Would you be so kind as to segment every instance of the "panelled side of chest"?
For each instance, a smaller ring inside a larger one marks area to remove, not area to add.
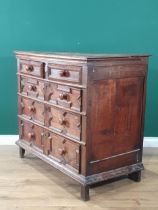
[[[90,175],[112,170],[140,163],[142,160],[142,150],[143,140],[144,120],[145,104],[146,88],[147,64],[147,57],[139,57],[132,59],[128,58],[120,59],[113,59],[102,62],[89,62],[88,83],[88,97],[87,101],[89,108],[87,113],[88,117],[88,130],[87,128],[89,144],[87,147],[88,153],[87,161],[88,159],[88,174]]]

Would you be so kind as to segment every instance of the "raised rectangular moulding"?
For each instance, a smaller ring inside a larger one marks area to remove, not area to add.
[[[36,79],[29,78],[22,76],[21,75],[20,84],[20,93],[24,95],[29,96],[33,98],[38,98],[36,99],[44,100],[44,82]]]
[[[77,88],[71,87],[64,85],[51,83],[47,82],[46,85],[46,96],[45,94],[46,101],[50,102],[50,103],[74,110],[80,112],[82,108],[81,94],[81,90]]]

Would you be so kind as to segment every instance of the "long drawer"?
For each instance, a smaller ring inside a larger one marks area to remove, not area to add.
[[[63,134],[68,137],[75,139],[79,141],[81,140],[82,117],[81,115],[60,109],[56,107],[33,100],[26,97],[23,97],[19,96],[19,115],[20,115],[25,118],[42,125],[47,127],[53,131]]]
[[[78,112],[85,111],[85,109],[82,104],[83,99],[82,98],[84,94],[83,90],[79,88],[73,87],[63,84],[58,84],[39,79],[40,78],[30,78],[29,76],[25,75],[19,75],[19,79],[20,83],[19,88],[19,93],[23,96],[40,101],[46,103],[61,107],[68,109],[73,112]]]

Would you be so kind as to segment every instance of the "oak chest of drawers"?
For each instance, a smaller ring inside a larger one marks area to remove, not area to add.
[[[89,200],[89,186],[109,179],[125,175],[136,181],[140,181],[141,171],[143,169],[142,156],[144,120],[148,55],[93,55],[61,53],[45,53],[23,52],[16,52],[18,67],[18,97],[19,137],[16,145],[19,145],[20,157],[24,157],[25,150],[30,152],[74,179],[81,184],[81,197],[85,200]]]

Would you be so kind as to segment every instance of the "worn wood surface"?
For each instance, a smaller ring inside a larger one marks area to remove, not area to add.
[[[0,209],[3,210],[76,210],[92,210],[90,209],[99,210],[158,210],[158,156],[158,149],[144,149],[144,158],[145,169],[142,173],[142,180],[139,184],[128,179],[124,179],[111,183],[90,189],[91,200],[87,202],[80,201],[80,185],[76,182],[54,169],[50,166],[39,159],[26,153],[26,157],[24,159],[20,159],[18,153],[18,147],[14,146],[0,146]]]
[[[88,184],[93,184],[97,182],[132,173],[129,178],[136,180],[140,180],[140,176],[137,172],[144,168],[141,162],[143,138],[143,118],[145,109],[146,81],[148,59],[148,55],[90,55],[85,55],[57,54],[51,55],[49,54],[16,52],[16,56],[18,61],[18,90],[19,118],[24,120],[19,125],[20,135],[20,139],[17,144],[53,166],[67,171],[67,166],[69,166],[68,175],[77,177],[80,183]],[[82,187],[81,194],[84,200],[88,200],[88,188]],[[80,146],[81,142],[85,142],[84,146]],[[82,89],[83,85],[87,89]],[[74,170],[78,172],[74,175]],[[54,159],[52,162],[52,155]]]

